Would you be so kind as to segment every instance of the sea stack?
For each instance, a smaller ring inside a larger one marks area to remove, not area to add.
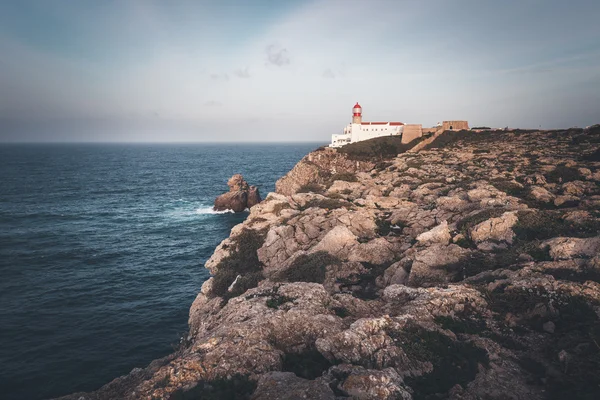
[[[235,212],[241,212],[261,202],[261,198],[257,186],[249,186],[241,174],[235,174],[228,180],[229,192],[216,197],[213,210],[217,211],[232,210]]]

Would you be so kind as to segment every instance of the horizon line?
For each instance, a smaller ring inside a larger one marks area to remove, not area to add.
[[[19,141],[0,141],[0,145],[10,145],[17,144],[21,145],[32,144],[307,144],[330,143],[326,141],[170,141],[172,142],[164,141]]]

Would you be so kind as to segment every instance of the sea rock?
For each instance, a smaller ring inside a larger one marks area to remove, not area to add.
[[[234,174],[227,183],[229,187],[230,191],[217,197],[214,204],[214,210],[217,211],[232,210],[235,212],[240,212],[250,208],[255,205],[261,202],[261,198],[257,186],[249,186],[248,184],[243,178],[241,174]]]

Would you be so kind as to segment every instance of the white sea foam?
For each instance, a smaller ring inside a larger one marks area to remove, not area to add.
[[[213,207],[207,206],[202,206],[204,207],[200,207],[195,210],[195,214],[219,214],[234,213],[234,211],[230,209],[221,211],[217,211],[213,210]]]

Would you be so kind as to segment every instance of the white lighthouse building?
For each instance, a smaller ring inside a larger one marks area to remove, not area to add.
[[[352,113],[353,111],[352,123],[348,125],[344,129],[343,134],[336,134],[332,135],[332,141],[329,147],[340,147],[347,144],[383,136],[402,135],[404,123],[400,122],[362,122],[362,108],[357,102],[353,108]]]

